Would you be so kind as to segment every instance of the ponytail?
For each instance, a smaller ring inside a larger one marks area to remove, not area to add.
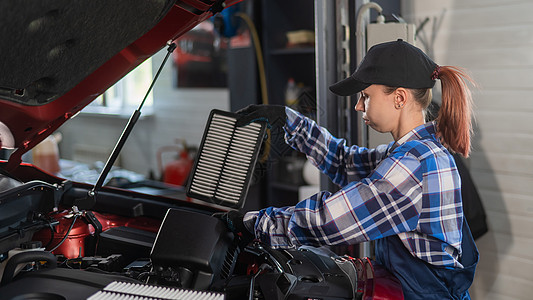
[[[473,80],[460,68],[449,66],[441,66],[438,71],[438,78],[440,79],[442,88],[442,104],[437,119],[437,130],[443,144],[452,151],[460,154],[465,157],[469,156],[471,148],[470,140],[472,132],[472,98],[470,90],[467,85],[467,81],[473,84]]]

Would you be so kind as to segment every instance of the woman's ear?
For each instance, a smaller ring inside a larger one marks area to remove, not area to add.
[[[408,93],[408,91],[404,88],[400,88],[402,87],[398,88],[394,91],[394,100],[395,108],[399,109],[403,108],[406,104]]]

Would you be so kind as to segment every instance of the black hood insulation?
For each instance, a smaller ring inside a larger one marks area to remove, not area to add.
[[[159,0],[82,0],[78,1],[64,0],[2,0],[0,4],[1,19],[0,34],[0,71],[0,97],[26,105],[40,105],[48,103],[58,98],[70,90],[107,61],[156,25],[161,18],[169,11],[175,1]]]

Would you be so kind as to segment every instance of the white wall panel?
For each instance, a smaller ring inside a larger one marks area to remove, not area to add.
[[[470,159],[471,165],[475,166],[475,170],[493,171],[504,174],[514,174],[520,176],[533,176],[533,157],[528,155],[485,152],[482,154],[478,153],[474,153]]]
[[[508,112],[499,110],[501,111],[482,111],[476,113],[476,122],[478,129],[482,132],[490,131],[496,133],[512,133],[533,134],[533,112],[518,112],[514,111]]]
[[[499,198],[499,201],[485,201],[484,206],[487,210],[496,211],[501,211],[506,210],[508,214],[533,218],[533,200],[532,202],[530,194],[523,195],[519,194],[511,193],[502,193],[498,191],[491,191],[487,189],[484,189],[479,191],[482,199],[490,199]],[[532,255],[533,258],[533,252]]]
[[[511,134],[505,133],[483,132],[477,130],[472,141],[475,153],[493,152],[504,153],[509,153],[509,149],[512,149],[512,153],[519,154],[533,154],[533,148],[531,144],[533,138],[533,134],[527,134],[515,133]]]
[[[498,111],[503,109],[508,112],[533,112],[533,107],[532,94],[530,90],[517,90],[513,89],[509,90],[503,90],[499,89],[495,90],[488,90],[483,88],[475,94],[476,101],[475,106],[476,114],[485,111]]]
[[[497,191],[503,193],[514,193],[526,195],[531,195],[531,188],[533,181],[533,177],[530,176],[512,175],[495,172],[490,173],[485,171],[478,171],[475,165],[472,165],[471,169],[471,173],[474,175],[473,178],[477,186],[481,189],[486,189],[492,191]]]
[[[491,228],[487,234],[475,241],[480,251],[480,256],[484,256],[483,252],[496,252],[500,255],[505,256],[517,257],[530,260],[533,260],[533,254],[530,249],[533,249],[533,241],[529,238],[516,236],[511,236],[506,233],[500,233]]]

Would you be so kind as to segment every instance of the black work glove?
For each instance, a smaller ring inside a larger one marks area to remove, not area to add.
[[[252,241],[256,237],[252,233],[248,231],[243,222],[244,215],[238,211],[234,210],[224,213],[214,213],[212,216],[220,219],[225,223],[227,228],[240,238],[240,244],[243,248]]]
[[[277,105],[250,105],[236,112],[241,115],[236,122],[236,126],[243,126],[256,121],[263,121],[267,122],[269,127],[280,126],[285,125],[287,116],[285,112],[285,106]]]

